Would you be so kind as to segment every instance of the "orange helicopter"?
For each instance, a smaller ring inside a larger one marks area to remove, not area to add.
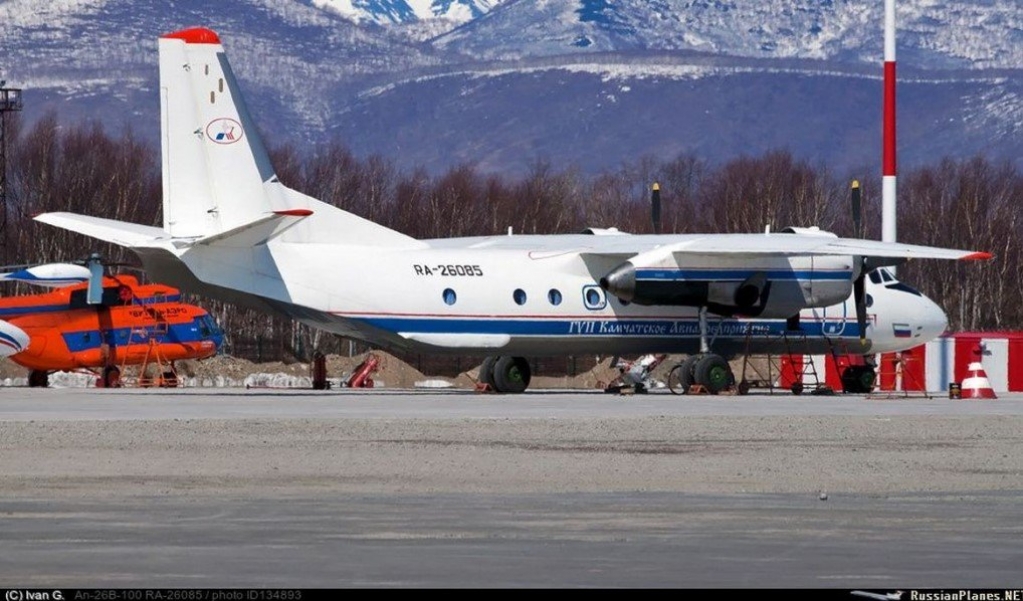
[[[28,336],[28,344],[24,349],[9,356],[12,361],[29,369],[29,386],[47,386],[50,372],[80,369],[101,370],[97,386],[116,387],[121,385],[121,371],[126,365],[156,366],[160,378],[146,380],[140,374],[140,384],[176,386],[175,360],[202,359],[215,355],[223,341],[223,332],[205,309],[181,302],[179,289],[159,284],[140,284],[136,277],[129,275],[103,275],[102,271],[71,264],[48,264],[0,275],[0,280],[25,282],[57,289],[46,293],[0,298],[0,319]]]

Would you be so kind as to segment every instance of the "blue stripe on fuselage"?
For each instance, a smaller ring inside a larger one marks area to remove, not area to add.
[[[197,319],[190,322],[169,325],[165,333],[152,326],[144,328],[116,328],[100,332],[95,330],[63,333],[62,337],[70,352],[74,353],[97,348],[104,342],[112,346],[122,346],[130,344],[143,344],[148,343],[151,333],[158,343],[182,343],[202,341],[207,339],[213,340],[219,349],[222,338],[212,335],[204,337],[201,333],[200,323]]]
[[[507,334],[513,336],[571,336],[682,337],[699,335],[699,319],[582,319],[576,320],[554,319],[486,319],[406,317],[375,317],[351,317],[351,319],[391,332],[428,334]],[[777,336],[788,332],[786,320],[708,322],[708,336],[744,336],[748,333],[755,336]],[[809,336],[854,337],[860,335],[855,321],[814,321],[806,320],[801,323],[802,332]]]
[[[96,307],[83,306],[71,308],[69,303],[63,303],[61,304],[39,305],[31,305],[12,307],[0,307],[0,318],[9,318],[32,314],[65,311],[76,311],[93,309]],[[131,305],[145,305],[180,302],[180,295],[168,295],[170,296],[154,297],[139,299],[133,299]],[[130,305],[117,305],[118,307]],[[116,307],[108,307],[112,309]]]

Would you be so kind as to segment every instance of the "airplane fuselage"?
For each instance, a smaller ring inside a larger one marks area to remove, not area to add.
[[[176,280],[177,269],[160,269],[165,262],[144,260],[155,278],[205,294],[219,296],[210,285],[243,292],[288,316],[318,328],[391,348],[469,354],[555,355],[581,353],[616,354],[661,352],[694,353],[700,350],[699,308],[690,306],[646,305],[624,302],[595,283],[616,261],[587,258],[571,243],[563,250],[535,244],[531,236],[425,241],[428,248],[380,249],[272,241],[256,250],[192,247],[179,256],[201,282]],[[911,348],[943,332],[947,321],[941,309],[921,294],[867,282],[871,301],[865,344],[861,342],[852,299],[800,312],[800,330],[789,330],[786,320],[708,315],[708,335],[714,351],[727,356],[743,352],[887,352]],[[832,286],[836,279],[833,264],[825,271],[797,268],[788,271],[776,270],[775,278],[809,292],[819,285]],[[734,279],[743,279],[756,268],[735,271]],[[723,267],[715,267],[714,277],[721,281]],[[286,284],[274,272],[289,273]]]

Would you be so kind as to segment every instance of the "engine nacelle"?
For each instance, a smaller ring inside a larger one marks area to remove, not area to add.
[[[705,257],[699,257],[701,263],[677,264],[673,261],[661,260],[652,265],[637,265],[631,260],[615,268],[599,281],[603,289],[623,301],[644,305],[661,305],[707,307],[711,312],[726,316],[741,315],[771,318],[788,318],[803,309],[828,306],[845,301],[852,293],[854,274],[852,259],[848,257],[774,257],[759,259],[717,259],[712,266]]]

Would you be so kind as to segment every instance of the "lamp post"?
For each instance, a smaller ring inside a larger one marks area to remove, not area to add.
[[[23,106],[21,89],[11,88],[6,88],[6,81],[0,79],[0,263],[4,264],[8,263],[8,191],[9,187],[7,173],[7,141],[8,117],[10,113],[21,111]]]

